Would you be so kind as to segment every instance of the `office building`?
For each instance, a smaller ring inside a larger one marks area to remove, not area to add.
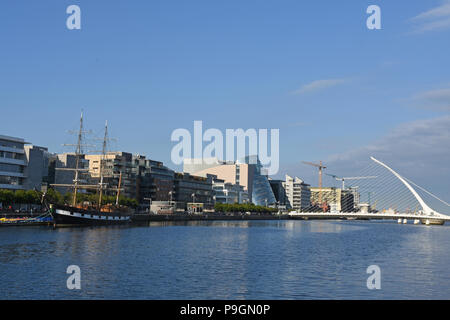
[[[24,147],[26,143],[24,139],[0,135],[0,189],[19,190],[25,189],[26,171],[27,164]]]
[[[288,208],[289,204],[287,200],[286,193],[284,186],[285,181],[281,180],[277,180],[271,179],[269,177],[269,182],[276,200],[278,208]]]
[[[54,189],[62,194],[69,192],[73,192],[73,187],[70,186],[73,185],[75,177],[75,170],[70,170],[77,168],[77,157],[75,153],[65,153],[61,154],[57,154],[49,159],[49,176],[48,180],[50,185],[54,184],[58,184],[60,186],[55,186]],[[79,158],[78,169],[89,169],[89,163],[82,154]],[[79,171],[79,180],[84,183],[89,182],[89,177],[88,172],[84,171]],[[86,190],[81,189],[77,192],[85,192]]]
[[[285,181],[283,184],[285,191],[288,207],[299,211],[307,209],[311,207],[311,192],[310,185],[306,184],[303,180],[297,177],[291,177],[286,174]]]
[[[276,204],[276,200],[267,177],[263,172],[263,168],[257,157],[251,156],[235,162],[228,162],[220,161],[217,159],[185,159],[183,169],[184,171],[194,175],[206,177],[207,174],[214,175],[228,183],[240,185],[248,192],[249,201],[257,205],[267,206]]]
[[[213,181],[213,192],[215,203],[232,204],[238,203],[240,204],[244,203],[248,203],[249,199],[248,198],[248,192],[244,188],[244,187],[238,184],[234,184],[226,182],[222,179],[220,179],[214,176]]]
[[[49,168],[50,162],[53,157],[53,155],[49,153],[47,148],[32,145],[28,145],[24,147],[25,155],[27,161],[26,178],[25,188],[29,190],[41,190],[43,186],[47,186],[49,182]]]
[[[353,212],[355,208],[354,203],[354,197],[352,192],[348,190],[343,190],[339,188],[333,188],[311,188],[311,203],[316,206],[320,207],[321,205],[319,202],[320,195],[321,193],[322,200],[322,207],[324,204],[328,207],[333,207],[336,211],[341,212]]]
[[[189,173],[177,173],[174,174],[174,183],[173,198],[176,203],[176,210],[179,211],[198,212],[209,211],[213,211],[214,206],[212,182],[213,176],[208,174],[206,177],[190,175]]]
[[[174,177],[174,171],[164,166],[162,162],[149,159],[141,155],[135,155],[133,158],[133,172],[136,179],[136,191],[137,199],[143,208],[148,208],[150,202],[157,201],[170,201],[173,199]]]
[[[131,153],[123,152],[109,152],[104,155],[85,155],[85,159],[89,162],[88,164],[90,179],[90,184],[99,184],[101,176],[103,176],[103,183],[106,184],[105,194],[115,196],[120,185],[120,195],[123,195],[124,197],[136,199],[137,196],[136,191],[136,177],[133,171],[133,157]]]

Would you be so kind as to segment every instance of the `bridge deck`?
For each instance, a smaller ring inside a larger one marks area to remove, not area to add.
[[[400,219],[408,219],[412,220],[417,219],[433,219],[446,221],[450,221],[450,216],[446,217],[438,216],[432,216],[415,214],[399,213],[395,214],[379,213],[328,213],[330,212],[322,213],[299,213],[295,212],[289,214],[290,217],[295,218],[308,218],[337,219],[351,218],[362,219],[387,219],[391,220]]]

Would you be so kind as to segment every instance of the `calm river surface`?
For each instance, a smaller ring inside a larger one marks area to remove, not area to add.
[[[217,222],[154,223],[144,226],[72,228],[54,230],[50,227],[0,227],[0,299],[450,299],[450,226],[399,225],[393,222],[325,221],[215,221]],[[81,290],[68,290],[66,283],[68,276],[66,270],[69,265],[78,265],[81,270]],[[368,290],[366,283],[369,276],[366,272],[369,265],[378,265],[381,270],[381,290]]]

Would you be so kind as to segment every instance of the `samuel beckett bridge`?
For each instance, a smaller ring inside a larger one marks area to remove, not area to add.
[[[319,174],[320,188],[311,188],[311,199],[319,199],[313,207],[295,211],[289,214],[291,219],[325,219],[370,220],[383,219],[396,220],[400,223],[405,224],[411,221],[415,224],[436,225],[443,225],[446,221],[450,221],[450,216],[439,212],[435,210],[425,202],[423,198],[414,187],[423,192],[428,196],[439,201],[441,205],[448,209],[450,204],[440,199],[428,191],[402,176],[381,161],[371,157],[372,162],[361,177],[350,178],[341,178],[335,175],[328,175],[342,182],[342,189],[322,187],[322,170],[327,167],[320,164]],[[357,186],[348,186],[349,181],[359,181]],[[347,189],[344,185],[345,179],[347,180]],[[379,171],[374,174],[373,170]],[[315,198],[313,193],[317,194]]]

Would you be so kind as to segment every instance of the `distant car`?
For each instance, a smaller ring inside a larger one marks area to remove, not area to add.
[[[248,211],[244,213],[247,215],[251,215],[251,212]]]

